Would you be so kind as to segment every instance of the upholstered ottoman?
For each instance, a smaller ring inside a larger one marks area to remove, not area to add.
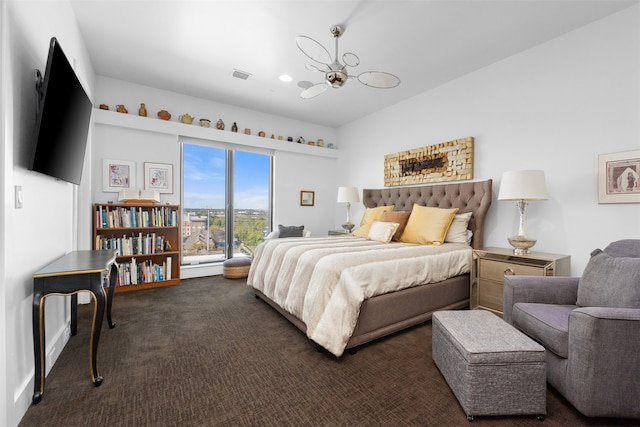
[[[251,258],[245,257],[233,257],[223,262],[223,277],[231,279],[239,279],[248,277],[249,271],[251,264]]]
[[[492,313],[484,310],[435,311],[432,318],[432,357],[461,405],[469,421],[473,421],[474,416],[516,415],[535,414],[542,420],[546,414],[546,376],[545,351],[543,347]]]

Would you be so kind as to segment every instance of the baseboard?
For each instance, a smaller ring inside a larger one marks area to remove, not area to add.
[[[181,279],[185,279],[192,278],[212,276],[217,275],[221,275],[223,271],[222,263],[216,263],[214,264],[208,264],[188,266],[181,266],[180,273]]]
[[[70,337],[70,324],[68,321],[64,326],[57,331],[54,335],[46,334],[53,337],[46,349],[45,356],[45,379],[48,374],[63,350]],[[17,419],[14,425],[18,425],[20,420],[31,404],[34,390],[34,372],[30,372],[32,373],[24,379],[18,388],[14,391],[13,402],[15,410],[11,412],[16,414]]]

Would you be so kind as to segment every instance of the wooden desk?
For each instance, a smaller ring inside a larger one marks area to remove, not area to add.
[[[100,333],[104,316],[106,299],[107,318],[110,328],[116,327],[111,318],[111,307],[114,290],[117,278],[116,251],[112,250],[89,250],[85,251],[74,251],[60,258],[33,274],[34,284],[33,307],[33,331],[35,370],[34,393],[32,400],[34,404],[39,403],[44,393],[45,375],[45,332],[44,299],[51,295],[71,295],[71,334],[75,335],[77,331],[77,294],[84,291],[89,292],[95,304],[91,336],[91,342],[89,356],[92,381],[95,387],[102,385],[103,377],[98,376],[96,358]],[[109,272],[109,291],[107,297],[102,283]]]

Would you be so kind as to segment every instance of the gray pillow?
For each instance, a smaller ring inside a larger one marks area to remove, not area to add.
[[[616,257],[597,249],[592,254],[578,285],[577,306],[601,307],[640,308],[640,258],[632,257]]]
[[[279,231],[279,238],[294,237],[302,237],[304,226],[288,226],[278,225]]]

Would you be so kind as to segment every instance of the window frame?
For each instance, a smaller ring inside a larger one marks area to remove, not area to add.
[[[222,260],[217,260],[185,263],[182,248],[182,225],[180,232],[181,236],[180,255],[181,266],[205,266],[222,262],[233,257],[234,241],[235,236],[234,223],[234,179],[235,153],[239,151],[244,152],[264,155],[268,156],[268,196],[267,219],[267,230],[265,230],[265,237],[273,228],[273,202],[274,160],[275,154],[273,150],[261,149],[257,147],[230,144],[218,141],[205,141],[185,138],[181,138],[179,142],[181,154],[181,187],[180,195],[181,205],[184,209],[184,177],[185,173],[184,160],[184,144],[199,145],[212,148],[225,150],[225,204],[224,208],[225,216],[225,245]]]

